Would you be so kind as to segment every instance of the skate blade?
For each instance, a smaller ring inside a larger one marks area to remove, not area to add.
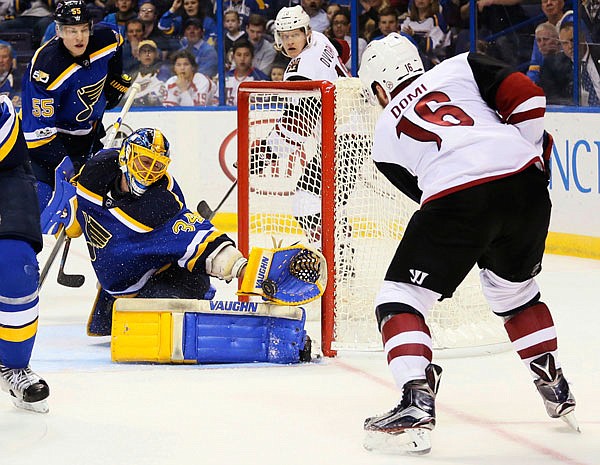
[[[366,430],[363,445],[366,450],[385,453],[412,455],[423,455],[429,453],[431,449],[430,434],[430,430],[422,428],[412,428],[404,431],[398,434],[394,434],[378,431]]]
[[[12,399],[14,406],[20,409],[43,414],[48,413],[49,409],[47,401],[43,400],[35,402],[27,402],[12,397]]]
[[[579,433],[581,433],[577,420],[573,411],[569,413],[560,417],[563,421],[569,425],[572,429]]]

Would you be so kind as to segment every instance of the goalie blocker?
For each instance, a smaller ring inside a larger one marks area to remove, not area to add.
[[[120,362],[186,363],[192,364],[264,362],[286,364],[310,361],[310,342],[304,329],[305,313],[301,307],[274,305],[260,302],[214,301],[188,299],[159,299],[121,298],[116,300],[113,309],[111,345],[112,361]]]

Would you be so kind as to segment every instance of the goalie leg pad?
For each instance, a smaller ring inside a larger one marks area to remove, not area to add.
[[[298,311],[291,312],[281,307],[259,303],[216,301],[212,302],[187,299],[118,299],[113,311],[111,348],[112,360],[116,362],[195,363],[205,364],[216,363],[243,363],[262,362],[286,364],[299,362],[306,338],[304,309],[294,307],[287,307]],[[186,308],[203,309],[199,312],[187,312]],[[258,313],[253,313],[258,305]]]

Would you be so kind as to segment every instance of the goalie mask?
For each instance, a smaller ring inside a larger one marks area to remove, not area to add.
[[[377,104],[377,99],[374,88],[375,83],[380,84],[389,100],[393,99],[391,93],[401,84],[424,73],[424,67],[417,48],[409,39],[397,33],[390,33],[386,38],[370,42],[362,56],[361,64],[358,75],[367,91],[369,98],[373,104]]]
[[[275,44],[274,46],[277,51],[281,51],[284,55],[288,56],[285,51],[280,33],[299,29],[303,29],[306,36],[307,45],[311,44],[310,25],[310,17],[299,4],[293,7],[285,7],[280,10],[276,17],[275,22],[274,40]]]
[[[137,130],[123,141],[119,155],[119,165],[121,170],[125,175],[128,186],[131,193],[137,196],[141,196],[151,185],[159,180],[166,174],[167,168],[170,162],[169,143],[160,130],[149,128],[143,128]]]

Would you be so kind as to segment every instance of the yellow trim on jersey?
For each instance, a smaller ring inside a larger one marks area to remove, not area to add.
[[[7,157],[13,149],[16,142],[19,130],[19,122],[17,118],[13,115],[13,125],[10,134],[6,140],[0,148],[0,162]]]
[[[103,200],[102,196],[91,191],[80,184],[77,184],[77,190],[78,194],[79,194],[87,200],[98,205],[102,205]]]
[[[123,224],[138,232],[151,232],[153,229],[141,223],[125,213],[122,209],[118,208],[113,208],[108,210]]]
[[[72,74],[82,67],[77,64],[72,64],[63,71],[46,89],[50,91],[55,90]]]
[[[27,340],[35,336],[37,332],[38,324],[38,320],[36,317],[36,320],[29,324],[25,326],[19,328],[7,327],[0,327],[0,339],[9,342],[22,342]]]
[[[196,263],[200,257],[205,251],[208,245],[212,242],[218,237],[222,236],[222,231],[215,230],[209,234],[199,245],[194,255],[187,261],[186,267],[191,273]]]
[[[260,10],[262,10],[266,8],[266,4],[265,4],[264,0],[256,0],[256,2]]]
[[[29,148],[36,148],[44,145],[51,142],[57,135],[58,134],[54,134],[50,136],[50,137],[30,142],[31,141],[26,141],[28,149]]]
[[[183,202],[179,199],[178,195],[173,191],[174,183],[174,179],[168,172],[164,174],[167,178],[168,182],[167,189],[173,196],[178,203],[180,208],[184,206]]]
[[[113,43],[91,54],[90,55],[90,60],[93,61],[96,59],[100,58],[105,55],[106,55],[118,47],[118,43]]]

